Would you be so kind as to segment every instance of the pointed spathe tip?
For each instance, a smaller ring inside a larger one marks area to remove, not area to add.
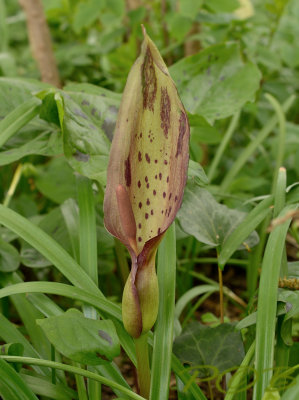
[[[144,38],[145,38],[147,34],[146,29],[142,23],[141,26]]]

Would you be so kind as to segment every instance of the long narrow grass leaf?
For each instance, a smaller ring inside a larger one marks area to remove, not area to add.
[[[5,207],[0,204],[0,223],[2,224],[14,232],[26,241],[48,259],[52,262],[55,267],[74,285],[85,289],[98,296],[104,296],[91,279],[68,253],[53,239],[41,229],[14,211]]]
[[[96,222],[95,207],[91,181],[87,178],[82,176],[77,176],[77,186],[79,210],[79,217],[80,247],[80,264],[95,283],[98,286],[97,246],[96,227]]]
[[[185,386],[188,385],[188,393],[189,393],[193,396],[193,400],[208,400],[199,387],[196,382],[192,379],[192,375],[190,375],[190,372],[185,368],[174,354],[172,356],[172,368],[176,375],[178,376]]]
[[[29,100],[28,100],[20,105],[8,114],[4,119],[0,121],[0,149],[7,141],[7,140],[15,134],[38,114],[41,102],[38,98],[33,97]]]
[[[196,297],[209,292],[214,292],[219,290],[219,289],[218,285],[201,285],[192,288],[185,293],[180,298],[177,302],[175,308],[175,318],[179,318],[184,308]]]
[[[175,288],[176,266],[176,245],[175,226],[173,223],[168,230],[158,250],[158,269],[159,291],[159,309],[158,316],[155,328],[153,350],[152,369],[151,390],[150,400],[158,399],[163,400],[168,400],[170,374],[171,368],[171,361],[173,338],[174,310],[175,304]]]
[[[256,345],[255,366],[257,373],[257,380],[254,389],[254,400],[260,400],[271,379],[272,373],[274,353],[275,327],[277,303],[277,293],[279,274],[285,241],[286,236],[291,220],[287,213],[294,209],[294,206],[286,206],[279,215],[281,219],[281,224],[276,226],[270,235],[267,243],[263,260],[260,283],[258,301],[256,336]]]
[[[0,360],[5,360],[9,362],[17,362],[32,365],[46,366],[52,368],[58,369],[75,374],[83,376],[90,379],[93,379],[106,385],[112,388],[117,389],[130,398],[136,400],[144,400],[144,398],[139,395],[135,393],[130,389],[100,375],[86,370],[81,368],[76,367],[66,364],[59,363],[47,360],[36,359],[27,357],[9,356],[0,356]]]
[[[39,400],[28,386],[22,379],[18,373],[6,362],[2,359],[0,359],[0,368],[1,372],[0,377],[0,395],[5,399]]]
[[[281,106],[277,100],[271,95],[267,93],[268,94],[265,94],[266,99],[268,100],[274,109],[276,113],[279,124],[279,130],[277,147],[276,160],[273,176],[273,191],[275,188],[275,186],[277,182],[278,172],[280,167],[282,166],[285,152],[285,147],[286,125],[286,121],[284,112]]]

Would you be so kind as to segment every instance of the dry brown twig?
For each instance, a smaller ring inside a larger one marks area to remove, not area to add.
[[[61,87],[61,84],[55,58],[53,53],[52,44],[49,28],[45,17],[41,0],[18,0],[26,15],[27,26],[30,44],[33,56],[37,62],[41,76],[42,81],[53,85],[57,87]]]

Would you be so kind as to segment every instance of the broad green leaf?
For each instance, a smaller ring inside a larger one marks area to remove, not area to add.
[[[237,0],[224,0],[226,1],[220,0],[210,0],[204,3],[206,3],[205,5],[212,11],[216,13],[228,13],[233,11],[240,7],[240,2]]]
[[[36,167],[37,175],[34,179],[35,184],[38,190],[46,197],[54,202],[59,204],[62,203],[69,198],[76,198],[76,180],[73,171],[68,164],[65,158],[59,157],[58,158],[54,158],[49,162],[45,164],[40,165]]]
[[[176,40],[180,41],[184,39],[184,38],[190,30],[192,26],[192,20],[188,17],[184,16],[179,13],[170,13],[166,14],[166,20],[169,32]]]
[[[231,367],[235,367],[241,364],[244,356],[244,349],[241,334],[235,330],[234,326],[226,323],[217,326],[212,328],[201,324],[197,321],[193,321],[183,330],[182,334],[175,339],[173,350],[175,355],[180,359],[182,363],[188,363],[192,368],[192,372],[198,371],[198,375],[201,377],[213,375],[216,367],[218,372],[222,372]],[[215,368],[209,368],[210,365]]]
[[[83,28],[88,28],[98,19],[100,15],[103,10],[103,6],[105,5],[105,1],[93,0],[89,0],[86,2],[79,2],[76,7],[73,17],[73,21],[72,26],[74,30],[77,34],[80,33]]]
[[[0,271],[3,272],[11,272],[17,270],[20,264],[20,256],[16,248],[10,244],[0,238]]]
[[[0,353],[2,354],[11,355],[23,355],[24,351],[24,346],[20,343],[9,343],[1,345],[0,349]]]
[[[0,120],[4,118],[8,113],[12,111],[18,106],[24,103],[32,98],[32,93],[39,91],[46,88],[51,86],[36,80],[31,79],[13,78],[6,78],[0,77]]]
[[[81,312],[74,309],[69,309],[65,314],[44,319],[38,320],[37,321],[50,341],[60,353],[69,358],[80,363],[90,365],[97,365],[102,363],[102,359],[107,359],[111,360],[119,354],[120,350],[119,342],[114,325],[110,320],[97,320],[85,318]]]
[[[114,128],[116,109],[114,105],[109,105],[109,99],[107,103],[104,94],[102,97],[91,95],[88,96],[77,92],[74,96],[77,100],[77,102],[71,98],[70,94],[66,93],[62,93],[60,98],[56,98],[63,134],[64,152],[67,159],[73,169],[83,175],[99,181],[102,185],[105,184],[110,142],[104,131],[110,129],[109,120]],[[114,120],[105,113],[109,107],[113,109],[114,116]]]
[[[258,89],[261,75],[258,69],[254,64],[249,62],[245,63],[242,60],[239,47],[236,43],[227,43],[209,47],[199,53],[183,59],[179,61],[170,68],[171,75],[176,83],[183,102],[186,108],[190,113],[201,115],[210,121],[227,117],[234,114],[237,111],[248,101],[253,101],[255,93]]]
[[[216,144],[221,141],[222,137],[219,131],[213,126],[207,122],[205,118],[199,115],[193,114],[195,115],[189,114],[188,116],[191,129],[191,150],[192,148],[192,142],[195,140],[202,144],[203,143],[212,144]]]
[[[278,289],[278,300],[285,303],[285,306],[287,310],[288,311],[284,317],[282,326],[281,331],[281,335],[287,345],[292,345],[293,341],[292,340],[289,336],[288,332],[286,328],[285,322],[291,318],[293,318],[297,315],[299,314],[299,291],[297,290]]]
[[[182,16],[190,18],[193,20],[195,18],[203,3],[203,0],[197,0],[195,3],[194,0],[179,0],[178,3],[179,7],[179,11]]]
[[[38,97],[42,99],[42,104],[40,110],[40,115],[39,113],[40,118],[48,122],[53,123],[59,126],[59,118],[55,97],[56,90],[52,89],[41,92],[39,94],[38,92]]]
[[[208,184],[209,182],[204,170],[202,166],[198,163],[192,160],[189,160],[188,173],[188,180],[193,183],[200,185]]]
[[[299,278],[299,261],[288,262],[288,277],[291,278]]]
[[[231,234],[242,221],[245,217],[246,213],[234,209],[230,209],[224,205],[219,204],[208,191],[196,185],[188,185],[185,189],[185,193],[182,207],[178,214],[178,219],[181,226],[184,231],[194,236],[200,242],[213,246],[223,246]],[[255,246],[258,242],[258,236],[256,232],[253,232],[244,240],[242,245],[238,247],[239,249],[251,247]]]
[[[21,378],[19,374],[4,360],[0,359],[0,368],[1,372],[0,377],[0,394],[3,400],[13,400],[11,399],[18,400],[39,400]]]
[[[23,356],[24,350],[24,346],[20,343],[7,343],[0,346],[0,354],[10,355]],[[17,363],[13,363],[12,365],[17,372],[19,372],[21,368],[21,364]]]
[[[114,130],[119,107],[121,99],[121,95],[95,85],[87,84],[69,84],[64,89],[69,97],[80,106],[82,110],[90,120],[90,122],[95,124],[97,127],[102,129],[110,141],[112,140]]]

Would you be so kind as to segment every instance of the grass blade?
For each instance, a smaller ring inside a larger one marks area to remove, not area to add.
[[[80,368],[65,364],[55,362],[47,360],[36,359],[27,357],[7,356],[0,356],[0,360],[5,360],[9,362],[18,362],[31,365],[47,366],[47,367],[59,369],[68,372],[80,375],[90,379],[93,379],[110,387],[118,390],[132,399],[137,400],[144,400],[144,398],[139,395],[135,393],[130,389],[119,384],[111,380],[97,374]],[[38,400],[35,396],[33,400]]]
[[[95,207],[91,181],[87,178],[82,176],[77,176],[77,187],[79,210],[79,226],[80,248],[80,263],[82,267],[95,283],[98,286],[98,271],[97,248],[96,225]]]
[[[12,210],[0,205],[0,223],[2,224],[20,236],[49,260],[50,260],[55,267],[74,285],[85,289],[98,296],[103,296],[102,292],[97,287],[91,279],[68,253],[53,239],[41,229],[17,213]]]
[[[193,396],[192,399],[195,400],[207,400],[206,396],[204,395],[198,385],[193,381],[190,384],[190,380],[192,380],[192,376],[185,368],[174,354],[172,356],[172,368],[175,373],[180,379],[183,383],[185,385],[189,384],[188,385],[188,393],[189,393]]]
[[[168,230],[158,250],[158,265],[159,295],[159,309],[158,316],[155,328],[154,337],[152,367],[151,389],[150,400],[158,399],[161,400],[168,400],[170,374],[171,368],[171,361],[173,338],[174,310],[175,302],[175,288],[176,266],[176,245],[175,226],[173,223]]]
[[[272,231],[269,237],[266,247],[262,267],[259,291],[258,304],[256,334],[256,345],[255,366],[258,378],[254,388],[254,400],[260,400],[271,379],[273,366],[275,333],[277,294],[279,275],[286,235],[292,218],[287,218],[287,213],[294,209],[294,206],[286,206],[279,215],[283,222]]]
[[[49,282],[30,282],[20,283],[0,289],[0,298],[20,293],[43,293],[54,294],[67,297],[81,301],[96,307],[99,311],[109,315],[110,317],[115,318],[121,321],[121,310],[119,306],[103,297],[100,297],[83,289],[79,288],[69,285],[61,283]]]
[[[79,232],[80,254],[80,265],[94,282],[98,286],[97,238],[96,229],[96,220],[94,199],[91,181],[87,178],[79,175],[77,178],[77,191],[79,210]],[[88,380],[87,383],[89,399],[92,400],[101,400],[101,385],[99,382],[92,380]],[[96,311],[93,307],[87,306],[83,306],[83,312],[86,317],[96,319],[97,315]],[[87,369],[92,371],[92,366]]]
[[[229,388],[227,392],[224,400],[233,400],[235,397],[236,392],[239,388],[240,383],[242,383],[242,379],[246,378],[246,374],[250,371],[250,368],[248,368],[254,355],[255,349],[255,341],[254,341],[249,348],[240,366],[234,375],[230,383]]]
[[[61,206],[61,210],[66,226],[70,240],[72,249],[72,254],[77,263],[81,262],[80,261],[80,255],[79,234],[78,236],[79,228],[79,218],[78,214],[79,214],[77,205],[74,199],[70,198],[65,201]]]
[[[33,400],[38,400],[38,399],[28,386],[25,383],[17,372],[6,362],[2,359],[0,359],[0,368],[1,372],[0,377],[0,393],[4,399],[12,399]]]
[[[36,358],[41,356],[38,353],[25,337],[19,331],[14,324],[13,324],[0,313],[0,337],[4,342],[9,343],[21,343],[24,348],[24,355],[27,356]],[[48,368],[33,367],[37,372],[43,375],[51,376],[51,372]]]
[[[279,123],[278,146],[276,157],[275,170],[274,168],[273,179],[273,185],[272,192],[273,192],[277,183],[277,179],[279,171],[279,168],[283,165],[283,161],[285,152],[285,144],[286,128],[286,124],[285,115],[281,106],[278,102],[273,96],[269,94],[265,94],[266,99],[267,99],[274,109],[276,113]]]
[[[180,298],[177,302],[175,308],[175,318],[179,319],[180,316],[183,310],[187,305],[189,303],[196,297],[206,293],[218,291],[219,289],[218,285],[202,285],[194,287],[188,291],[182,296]]]
[[[25,102],[20,105],[15,109],[8,114],[4,119],[0,121],[0,149],[7,141],[7,140],[20,130],[24,126],[30,121],[37,115],[38,115],[41,103],[39,99],[32,97],[31,99]]]

